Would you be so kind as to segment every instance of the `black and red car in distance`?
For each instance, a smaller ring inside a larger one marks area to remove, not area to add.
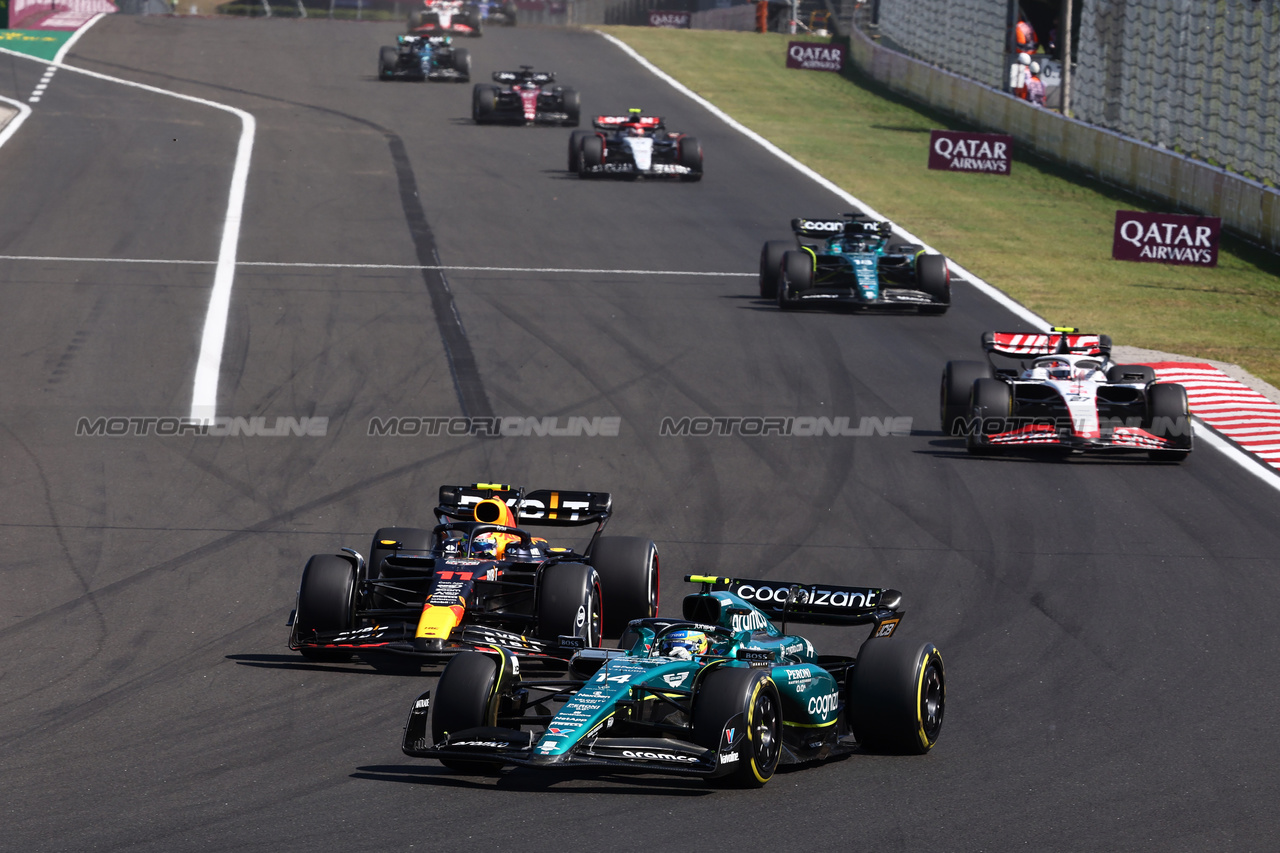
[[[491,77],[497,85],[477,83],[473,89],[472,118],[478,124],[543,124],[577,127],[580,120],[580,96],[576,89],[555,84],[555,73],[534,71],[532,66],[521,66],[520,71],[497,71]]]
[[[1053,327],[1048,333],[986,332],[981,338],[987,361],[949,361],[945,367],[940,388],[941,423],[946,436],[964,437],[970,453],[987,455],[1012,450],[1048,449],[1063,452],[1147,453],[1152,460],[1181,462],[1193,449],[1192,427],[1186,391],[1180,384],[1160,382],[1151,366],[1116,364],[1111,360],[1112,342],[1108,335],[1085,334],[1072,327]]]
[[[529,491],[505,485],[481,483],[468,486],[441,486],[433,528],[386,527],[375,532],[366,556],[352,549],[312,556],[304,568],[290,625],[289,646],[313,661],[341,661],[387,653],[438,661],[464,650],[503,647],[522,657],[552,661],[567,659],[576,649],[599,646],[604,636],[619,636],[631,619],[657,616],[660,568],[656,545],[646,538],[601,535],[613,507],[608,493],[546,490]],[[584,549],[551,545],[525,529],[532,526],[573,527],[595,525]]]
[[[844,214],[842,219],[792,219],[793,240],[768,240],[762,247],[759,271],[759,291],[761,298],[775,300],[782,310],[840,305],[862,308],[913,310],[923,314],[944,314],[952,304],[950,270],[944,255],[925,252],[924,247],[894,238],[892,222],[877,220],[857,211]]]
[[[575,131],[570,136],[568,148],[568,171],[577,173],[581,178],[616,177],[633,180],[639,177],[677,178],[686,182],[700,181],[703,175],[703,152],[697,137],[667,131],[662,116],[644,116],[641,110],[632,108],[627,115],[600,115],[593,120],[593,130]]]

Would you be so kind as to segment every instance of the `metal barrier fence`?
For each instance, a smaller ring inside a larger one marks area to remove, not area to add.
[[[995,88],[1001,88],[1006,74],[1005,66],[1007,5],[991,0],[879,0],[879,34],[898,48],[917,58]]]
[[[1234,170],[1251,178],[1280,183],[1280,0],[1083,0],[1071,107],[1077,118]]]

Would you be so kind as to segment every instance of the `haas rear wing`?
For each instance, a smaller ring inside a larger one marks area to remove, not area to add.
[[[1015,357],[1061,354],[1083,354],[1109,357],[1112,346],[1110,337],[1106,335],[1080,333],[1077,329],[1069,327],[1055,327],[1048,333],[1021,333],[987,332],[982,335],[983,348],[989,353]]]
[[[605,521],[611,513],[611,494],[601,492],[541,490],[524,493],[522,489],[507,485],[482,483],[469,486],[440,486],[438,511],[451,518],[467,521],[474,519],[474,506],[484,500],[492,498],[506,503],[512,510],[519,524],[558,526],[575,526]]]
[[[837,586],[828,584],[804,584],[779,581],[744,579],[692,575],[686,577],[686,581],[704,584],[704,590],[725,590],[752,604],[772,620],[787,621],[809,624],[844,625],[881,624],[900,619],[904,613],[901,607],[902,593],[891,589]]]

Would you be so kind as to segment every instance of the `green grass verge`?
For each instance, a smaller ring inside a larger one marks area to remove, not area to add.
[[[784,150],[1052,322],[1110,334],[1117,343],[1237,363],[1272,384],[1280,387],[1280,258],[1237,239],[1223,238],[1217,269],[1115,261],[1110,258],[1116,209],[1165,210],[1111,187],[1085,179],[1071,169],[1023,154],[1016,158],[1010,177],[926,170],[930,129],[968,129],[964,124],[894,94],[853,70],[841,75],[784,68],[786,35],[631,27],[604,27],[678,80]],[[780,211],[779,234],[792,216],[835,214],[835,209]],[[707,151],[708,173],[714,173],[716,153]]]

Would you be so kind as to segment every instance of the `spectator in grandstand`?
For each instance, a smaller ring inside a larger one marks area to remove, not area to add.
[[[1033,60],[1029,65],[1025,83],[1025,96],[1034,106],[1044,107],[1046,98],[1046,89],[1040,77],[1041,65]]]

